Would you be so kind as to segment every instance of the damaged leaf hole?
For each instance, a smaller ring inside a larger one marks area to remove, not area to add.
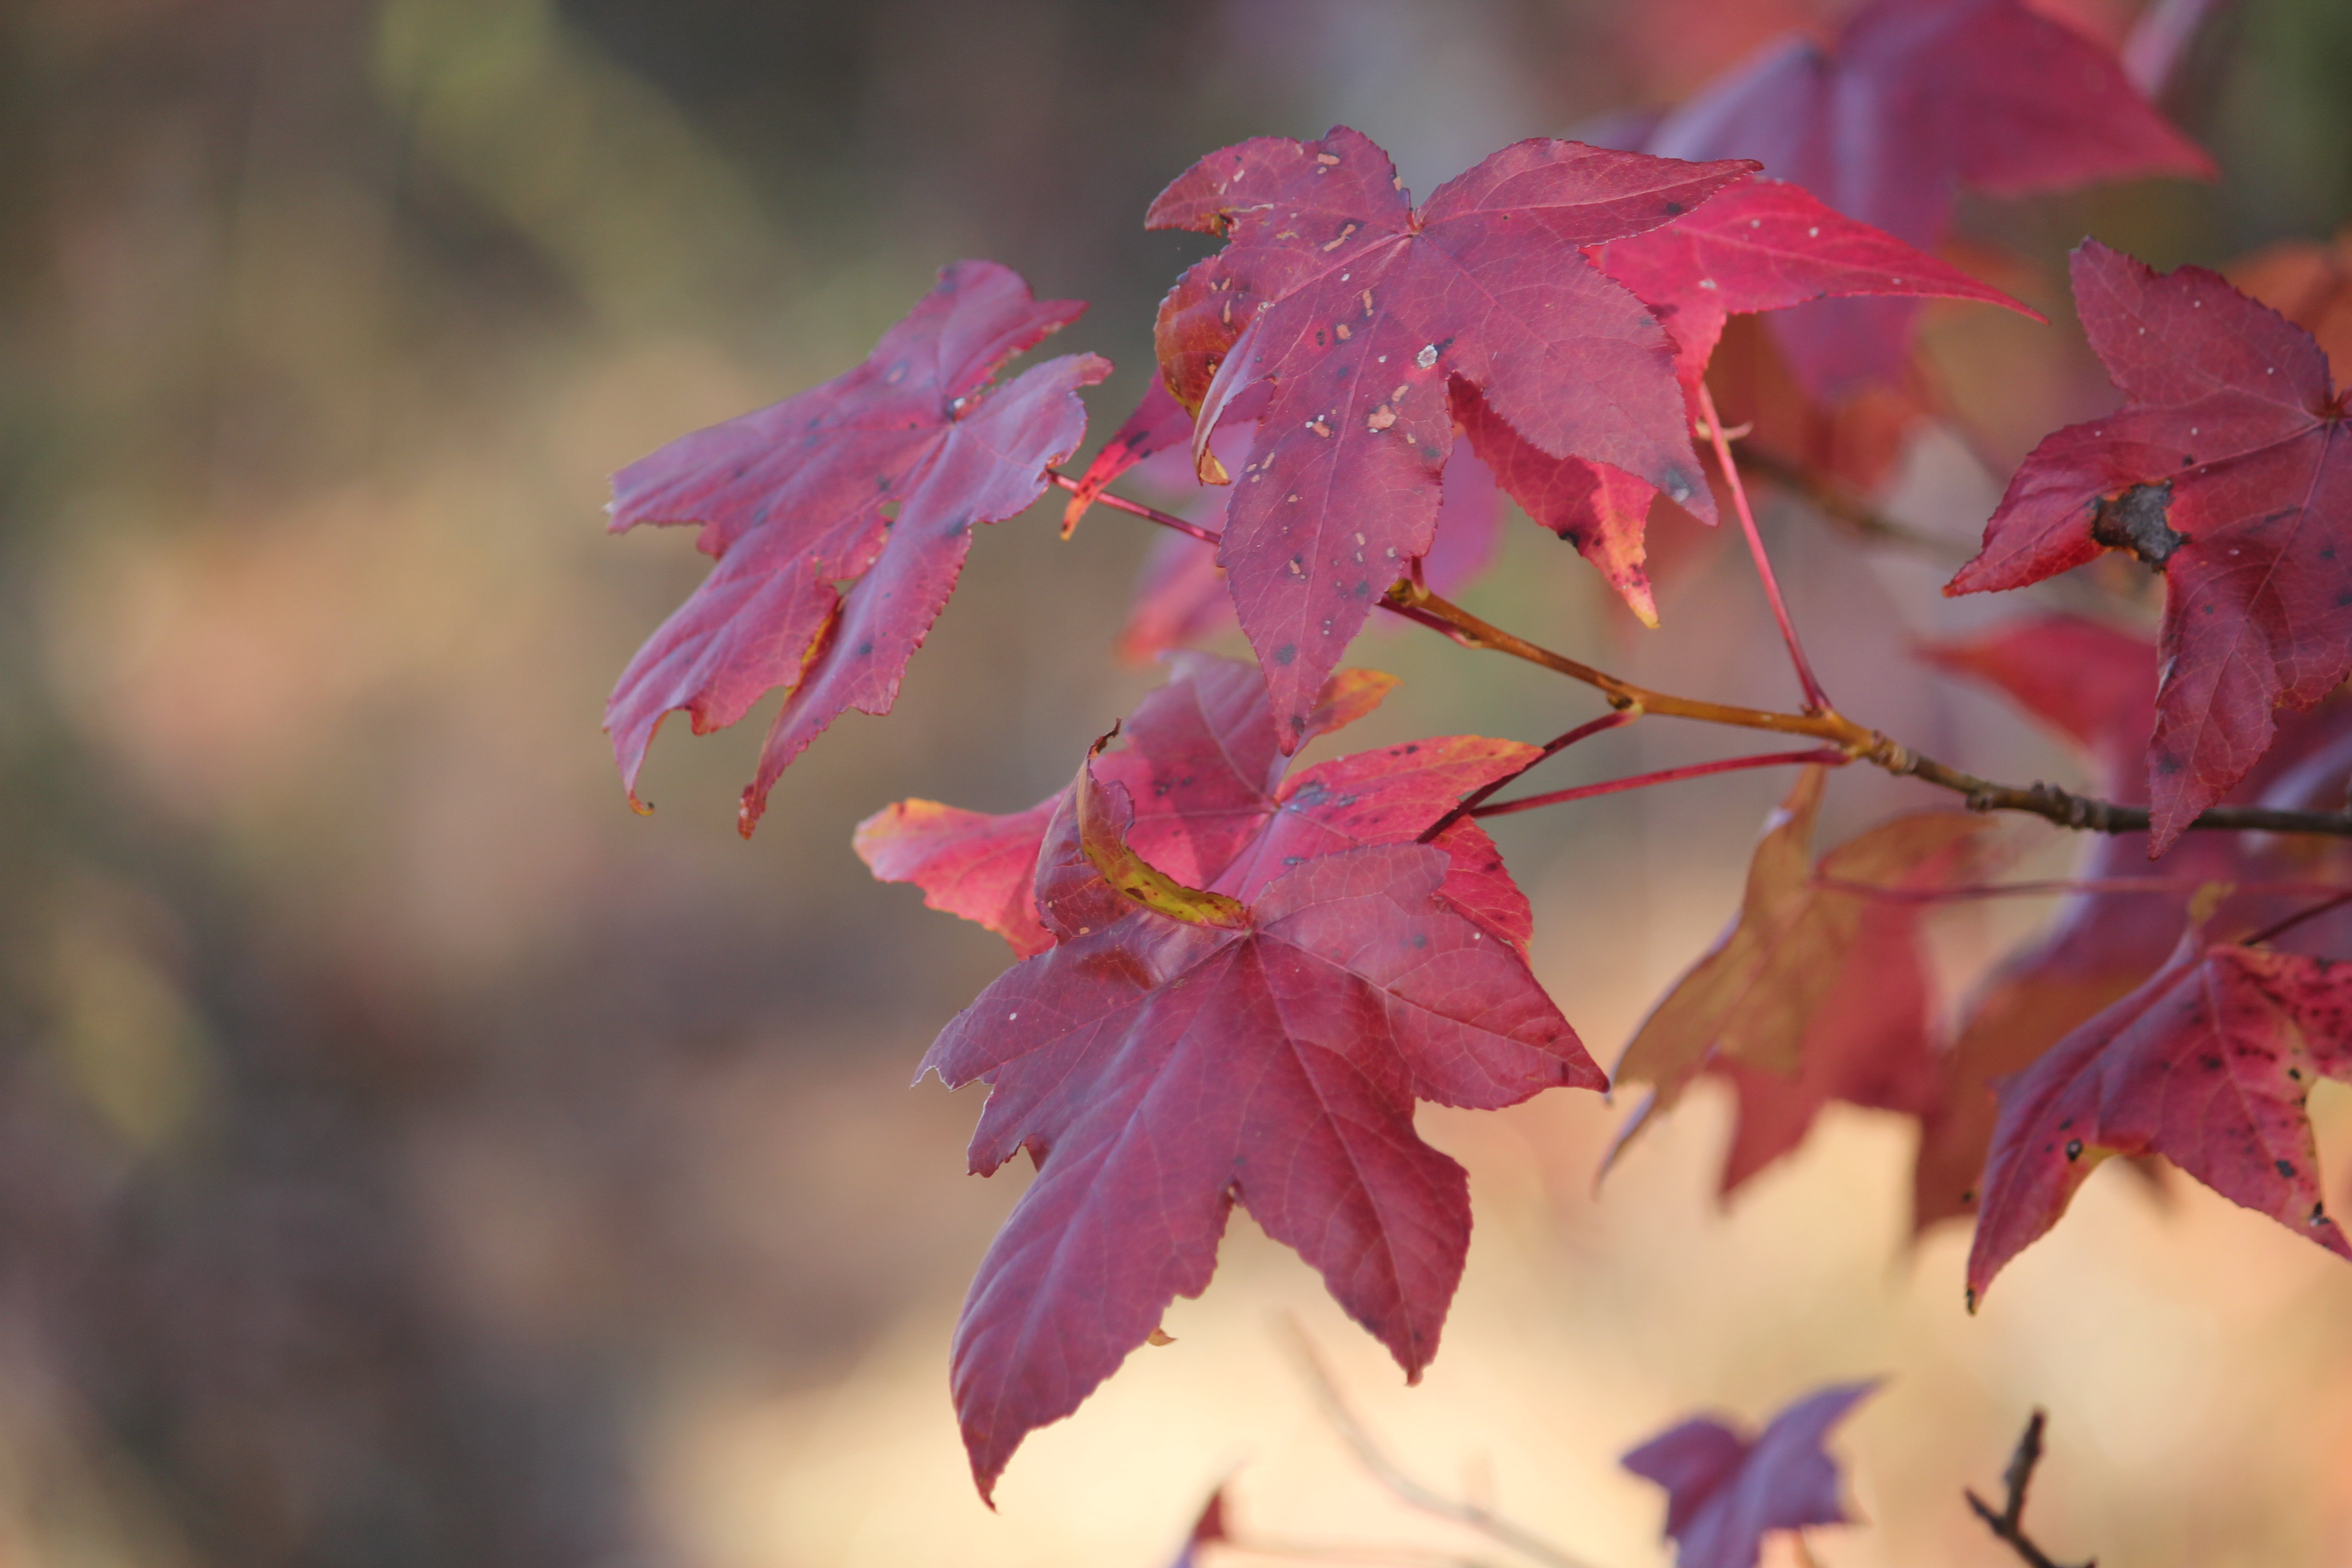
[[[2098,499],[2094,504],[2091,531],[2094,541],[2106,548],[2126,550],[2149,566],[2160,569],[2189,537],[2172,529],[2168,520],[2174,485],[2168,479],[2158,483],[2132,485],[2116,497]]]

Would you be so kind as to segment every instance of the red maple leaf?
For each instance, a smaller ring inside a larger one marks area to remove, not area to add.
[[[1987,527],[1983,550],[1946,587],[1952,594],[2019,587],[2086,563],[2106,549],[2126,550],[2163,571],[2168,589],[2156,726],[2148,749],[2152,856],[2163,853],[2189,822],[2243,778],[2272,743],[2279,706],[2310,707],[2352,674],[2352,445],[2325,357],[2310,335],[2200,268],[2164,275],[2091,240],[2073,257],[2075,299],[2092,343],[2128,402],[2115,415],[2053,433],[2026,459]]]
[[[1767,1532],[1845,1521],[1839,1468],[1822,1447],[1825,1437],[1856,1403],[1877,1389],[1875,1381],[1822,1388],[1783,1409],[1755,1438],[1708,1416],[1686,1421],[1627,1453],[1621,1462],[1625,1468],[1668,1489],[1664,1535],[1677,1542],[1676,1568],[1756,1568]]]
[[[1675,110],[1647,139],[1649,152],[1679,158],[1757,157],[1769,175],[1802,185],[1839,211],[1928,250],[1946,238],[1957,189],[1964,185],[1999,197],[2057,191],[2103,180],[2158,173],[2211,177],[2212,162],[2147,104],[2109,49],[2014,0],[1876,0],[1853,15],[1829,48],[1798,37],[1775,45]],[[1800,379],[1815,396],[1830,400],[1896,371],[1906,356],[1916,304],[1900,299],[1822,304],[1776,319],[1772,325]]]
[[[1195,653],[1178,653],[1167,685],[1149,695],[1123,726],[1128,746],[1097,760],[1096,774],[1126,789],[1137,813],[1129,841],[1147,861],[1183,883],[1251,898],[1289,859],[1366,844],[1408,842],[1472,790],[1526,765],[1537,750],[1520,742],[1465,736],[1421,741],[1322,763],[1286,778],[1265,681],[1249,663]],[[1034,884],[1043,849],[1066,808],[1066,790],[1023,812],[995,816],[918,799],[897,803],[859,825],[855,846],[880,880],[915,882],[929,904],[999,931],[1023,957],[1046,949],[1055,940],[1039,917]],[[1525,943],[1532,916],[1484,830],[1466,819],[1454,824],[1435,841],[1454,860],[1446,895],[1507,942]],[[1334,731],[1370,711],[1396,683],[1379,672],[1349,668],[1333,676],[1309,716],[1308,736]]]
[[[1413,1102],[1500,1108],[1553,1086],[1602,1088],[1606,1080],[1530,973],[1521,951],[1447,896],[1458,868],[1438,847],[1378,841],[1323,853],[1332,822],[1286,811],[1219,880],[1243,897],[1183,887],[1132,852],[1130,792],[1084,769],[1040,860],[1038,904],[1057,945],[1005,973],[941,1034],[922,1064],[953,1087],[982,1079],[992,1087],[971,1150],[971,1170],[987,1174],[1026,1148],[1038,1171],[980,1266],[955,1335],[951,1381],[975,1479],[984,1497],[1027,1431],[1067,1415],[1155,1329],[1171,1300],[1206,1289],[1227,1215],[1235,1202],[1322,1273],[1334,1297],[1416,1377],[1431,1357],[1466,1252],[1470,1217],[1465,1173],[1414,1132]],[[1339,788],[1333,809],[1379,810]]]
[[[1691,419],[1703,419],[1697,398],[1709,361],[1732,315],[1775,311],[1822,298],[1870,295],[1936,296],[2001,304],[2040,320],[2038,313],[1893,236],[1830,209],[1800,185],[1753,179],[1727,188],[1695,210],[1640,235],[1587,249],[1591,260],[1645,303],[1667,330]],[[1658,624],[1644,563],[1643,531],[1657,489],[1645,479],[1611,465],[1549,455],[1522,438],[1472,390],[1456,387],[1456,417],[1505,488],[1534,520],[1575,543],[1646,626]]]
[[[2262,1213],[2339,1255],[2352,1258],[2352,1244],[2325,1210],[2305,1101],[2316,1078],[2352,1079],[2352,964],[2236,944],[2208,945],[2192,934],[2158,974],[2077,1029],[2033,1065],[1998,1085],[2000,1104],[1967,1275],[1972,1306],[2011,1258],[2053,1226],[2089,1170],[2107,1154],[2159,1154],[2226,1198]]]
[[[1997,1113],[1991,1082],[2030,1065],[2063,1037],[2154,974],[2178,946],[2197,887],[2308,877],[2341,857],[2341,850],[2263,836],[2201,832],[2185,837],[2160,864],[2148,861],[2146,834],[2088,835],[2074,873],[2084,882],[2112,884],[2163,879],[2177,889],[2080,891],[2064,897],[2040,934],[1998,964],[1968,1001],[1955,1042],[1941,1060],[1941,1085],[1924,1118],[1915,1175],[1915,1224],[1921,1227],[1973,1211]],[[2139,805],[2147,799],[2146,746],[2155,721],[2157,647],[2136,635],[2073,616],[2050,615],[2005,625],[1972,638],[1927,647],[1922,656],[1945,668],[1990,684],[2079,746],[2095,765],[2094,786],[2106,798]],[[2231,794],[2232,801],[2291,809],[2322,809],[2341,799],[2352,761],[2352,704],[2332,702],[2288,721],[2279,743]],[[2230,895],[2212,913],[2213,929],[2253,931],[2294,912],[2309,898],[2248,890]],[[2286,940],[2299,951],[2319,950],[2344,938],[2341,921],[2310,922]]]
[[[2028,1066],[2060,1038],[2153,973],[2178,943],[2190,896],[2087,891],[2063,899],[2041,934],[1997,965],[1969,997],[1956,1039],[1943,1059],[1940,1087],[1924,1113],[1914,1177],[1914,1227],[1972,1212],[1995,1120],[1992,1080]],[[2006,625],[1973,638],[1926,647],[1921,656],[1943,668],[1990,684],[2080,747],[2095,764],[2095,787],[2127,805],[2145,801],[2144,751],[2154,720],[2156,647],[2137,636],[2076,616],[2044,616]],[[2224,836],[2199,836],[2159,871],[2147,861],[2145,835],[2095,835],[2084,845],[2074,875],[2101,881],[2186,874],[2227,879],[2236,847]]]
[[[865,363],[820,387],[679,439],[614,475],[611,528],[617,532],[643,523],[699,524],[698,548],[718,559],[709,577],[642,647],[617,681],[604,721],[631,799],[646,752],[663,717],[683,708],[698,734],[736,722],[772,688],[791,687],[741,803],[739,827],[749,836],[780,773],[843,711],[888,712],[908,661],[952,592],[969,548],[971,524],[1013,517],[1044,493],[1045,468],[1068,457],[1083,437],[1086,412],[1075,392],[1109,374],[1108,363],[1087,353],[1037,364],[1001,389],[987,386],[998,367],[1081,313],[1079,301],[1034,301],[1018,276],[991,261],[964,261],[944,268],[934,289],[881,339]]]
[[[1147,225],[1214,232],[1227,244],[1185,274],[1164,304],[1158,336],[1164,375],[1180,401],[1200,400],[1202,439],[1229,395],[1261,380],[1275,383],[1219,548],[1244,628],[1267,672],[1286,747],[1295,745],[1310,699],[1384,590],[1431,548],[1442,470],[1454,434],[1447,384],[1461,378],[1540,451],[1604,460],[1711,514],[1655,320],[1580,254],[1581,247],[1629,236],[1678,216],[1745,172],[1747,163],[1684,164],[1541,139],[1503,149],[1414,206],[1385,153],[1359,133],[1340,127],[1318,142],[1261,138],[1212,153],[1170,184],[1150,209]],[[1199,372],[1221,353],[1213,379],[1196,391]]]

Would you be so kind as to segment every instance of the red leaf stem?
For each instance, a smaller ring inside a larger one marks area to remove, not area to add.
[[[1572,787],[1497,805],[1481,805],[1467,813],[1472,818],[1484,818],[1717,773],[1769,766],[1810,764],[1842,765],[1853,760],[1843,751],[1822,749],[1754,755],[1686,765],[1588,785]]]
[[[1084,483],[1057,469],[1049,468],[1045,475],[1050,482],[1076,495],[1085,496],[1089,504],[1098,504],[1147,520],[1213,545],[1219,542],[1219,533],[1176,516],[1105,491],[1097,490],[1090,492]]]
[[[1548,758],[1591,736],[1630,724],[1642,716],[1640,709],[1616,710],[1570,730],[1541,747],[1537,755],[1513,773],[1491,781],[1470,793],[1419,836],[1418,842],[1430,843],[1455,822],[1475,811],[1501,789]]]
[[[1803,651],[1770,563],[1712,395],[1702,380],[1697,385],[1696,399],[1715,457],[1727,483],[1750,552],[1791,661],[1802,687],[1808,711],[1828,711],[1832,706]]]

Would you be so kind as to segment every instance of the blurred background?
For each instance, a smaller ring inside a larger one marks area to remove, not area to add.
[[[1907,1127],[1833,1110],[1811,1146],[1717,1210],[1724,1108],[1709,1088],[1591,1191],[1617,1109],[1587,1095],[1424,1125],[1472,1168],[1481,1230],[1444,1355],[1415,1391],[1237,1214],[1219,1282],[1075,1419],[1032,1440],[988,1514],[965,1478],[944,1385],[947,1338],[962,1286],[1023,1178],[961,1173],[975,1096],[904,1086],[929,1036],[1005,962],[1000,942],[870,880],[847,847],[858,818],[907,794],[1002,811],[1040,798],[1155,678],[1109,658],[1148,531],[1101,510],[1065,545],[1046,509],[990,530],[888,721],[848,717],[786,776],[753,843],[732,831],[761,726],[657,744],[633,817],[597,726],[613,676],[702,570],[686,535],[604,535],[604,475],[675,436],[836,374],[956,257],[991,256],[1093,310],[1055,344],[1115,359],[1093,426],[1107,434],[1144,385],[1152,305],[1202,240],[1141,231],[1149,197],[1202,152],[1250,134],[1367,131],[1422,191],[1505,142],[1679,99],[1777,32],[1834,20],[1822,0],[14,0],[0,10],[0,1564],[461,1567],[1159,1563],[1221,1479],[1247,1526],[1289,1541],[1466,1546],[1387,1503],[1317,1419],[1269,1325],[1296,1309],[1369,1416],[1432,1481],[1486,1496],[1614,1568],[1662,1563],[1659,1499],[1613,1456],[1698,1405],[1756,1419],[1821,1380],[1893,1373],[1842,1438],[1868,1527],[1816,1537],[1823,1563],[2001,1563],[1958,1494],[1992,1486],[2029,1405],[2053,1407],[2054,1445],[2033,1515],[2055,1552],[2149,1564],[2352,1560],[2352,1269],[2203,1192],[2103,1177],[1974,1320],[1960,1310],[1960,1235],[1907,1243]],[[1961,420],[1919,433],[1882,484],[1884,505],[1942,547],[1868,548],[1787,501],[1765,519],[1824,676],[1848,710],[1988,773],[2078,776],[2036,731],[1904,659],[1905,641],[2010,612],[1935,596],[2026,447],[2106,395],[2066,309],[2062,253],[2087,230],[2166,266],[2326,238],[2352,215],[2352,14],[2337,0],[2242,0],[2192,49],[2167,100],[2226,176],[1964,209],[1969,241],[2059,325],[1940,312],[1926,341]],[[1538,969],[1603,1061],[1732,910],[1756,824],[1786,781],[1750,773],[1508,820],[1502,840],[1537,906]],[[1469,604],[1517,629],[1665,685],[1787,702],[1746,565],[1677,517],[1655,524],[1664,631],[1633,627],[1579,560],[1520,521]],[[1540,741],[1591,713],[1584,697],[1428,638],[1382,637],[1357,654],[1409,682],[1348,744],[1470,730]],[[1560,784],[1723,751],[1651,724],[1555,765]],[[2039,911],[1975,905],[1941,928],[1953,987]],[[1831,836],[1916,795],[1883,779],[1839,779]],[[2352,1121],[2325,1095],[2316,1104],[2338,1194]],[[2119,38],[2131,0],[2072,0],[2077,25]]]

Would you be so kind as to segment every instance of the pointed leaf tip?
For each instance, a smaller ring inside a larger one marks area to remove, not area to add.
[[[2229,943],[2207,947],[2192,932],[2163,971],[2065,1037],[2030,1067],[1996,1085],[2000,1105],[1968,1271],[1969,1289],[1979,1300],[2009,1260],[2054,1226],[2089,1171],[2109,1156],[2158,1153],[2205,1185],[2342,1257],[2352,1258],[2352,1244],[2324,1210],[2315,1145],[2304,1104],[2316,1078],[2352,1080],[2352,963]]]

